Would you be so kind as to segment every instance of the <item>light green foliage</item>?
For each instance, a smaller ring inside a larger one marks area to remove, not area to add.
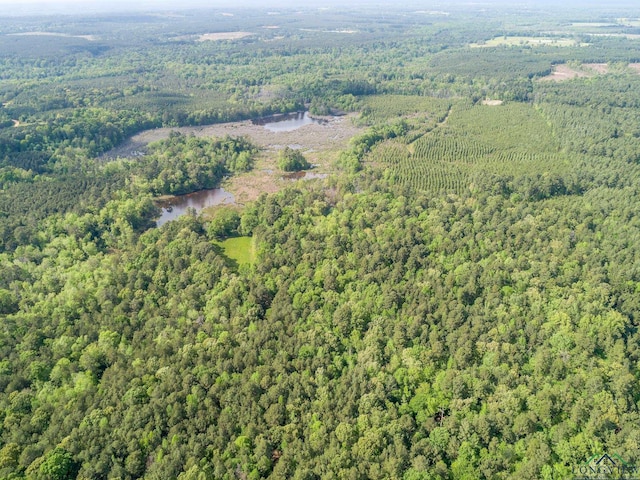
[[[70,453],[61,448],[57,448],[47,454],[43,462],[39,466],[38,473],[35,477],[50,480],[66,480],[70,478],[74,478],[77,472],[77,467]]]
[[[360,98],[362,104],[360,117],[358,121],[365,124],[374,125],[387,123],[400,118],[404,118],[417,128],[424,129],[444,121],[452,104],[452,100],[436,98],[428,96],[410,95],[373,95]]]
[[[299,150],[291,148],[287,146],[279,152],[277,162],[278,168],[286,172],[293,172],[307,169],[311,166],[304,156]]]
[[[0,472],[9,472],[17,467],[19,458],[21,451],[20,446],[15,443],[6,443],[0,451]]]

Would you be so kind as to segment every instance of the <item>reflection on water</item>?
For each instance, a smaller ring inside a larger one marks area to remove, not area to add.
[[[175,219],[186,212],[189,207],[199,211],[206,207],[225,204],[234,204],[235,200],[234,195],[221,188],[215,189],[203,190],[189,194],[176,196],[156,201],[157,205],[162,208],[162,213],[156,222],[158,227],[171,220]]]
[[[254,124],[263,126],[268,130],[274,132],[286,132],[295,130],[305,125],[314,123],[318,124],[322,124],[326,123],[326,120],[317,119],[309,116],[308,112],[298,112],[287,114],[276,115],[252,120]]]

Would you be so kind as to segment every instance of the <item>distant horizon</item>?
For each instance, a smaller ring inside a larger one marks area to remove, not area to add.
[[[122,0],[0,0],[0,5],[6,8],[0,14],[0,18],[4,17],[40,15],[131,12],[136,12],[167,10],[208,9],[231,8],[291,8],[333,6],[346,6],[342,0],[310,0],[302,5],[292,0],[220,0],[212,2],[204,0],[144,0],[137,2]],[[518,7],[554,7],[565,8],[570,7],[603,8],[640,7],[634,0],[571,0],[559,4],[554,0],[461,0],[433,1],[410,0],[403,4],[403,8],[430,8],[445,9],[449,6],[471,5],[475,6],[488,5]],[[352,0],[348,5],[397,5],[393,0]]]

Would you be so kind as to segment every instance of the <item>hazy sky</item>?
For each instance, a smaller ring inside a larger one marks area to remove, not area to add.
[[[226,0],[222,1],[213,0],[208,2],[203,0],[81,0],[0,0],[0,16],[7,15],[40,14],[67,13],[85,13],[130,10],[156,10],[172,8],[183,8],[203,6],[222,6],[229,4]]]
[[[0,16],[38,13],[42,14],[61,13],[80,13],[118,11],[127,10],[144,11],[169,9],[174,10],[203,7],[212,8],[226,8],[250,6],[261,7],[279,7],[284,6],[299,7],[309,5],[345,5],[344,0],[0,0]],[[346,4],[379,3],[393,3],[393,0],[351,0]],[[447,0],[435,3],[447,4]]]
[[[202,7],[217,8],[226,8],[244,6],[276,7],[281,6],[325,5],[380,4],[394,5],[394,0],[350,0],[346,2],[342,0],[0,0],[0,16],[31,14],[74,13],[106,12],[111,11],[134,10],[151,10],[178,9]],[[579,8],[604,7],[627,5],[638,8],[638,0],[560,0],[500,0],[404,0],[402,6],[414,5],[441,9],[453,4],[501,4],[513,6],[524,5],[531,7],[539,5],[549,6],[553,5],[566,6],[570,3]]]

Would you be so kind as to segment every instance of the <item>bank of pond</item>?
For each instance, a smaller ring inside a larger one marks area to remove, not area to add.
[[[210,189],[202,190],[188,194],[160,198],[156,200],[156,204],[162,209],[161,215],[156,221],[158,228],[167,222],[175,219],[187,212],[190,208],[198,212],[205,208],[220,205],[228,205],[235,204],[235,199],[234,195],[221,188]]]

